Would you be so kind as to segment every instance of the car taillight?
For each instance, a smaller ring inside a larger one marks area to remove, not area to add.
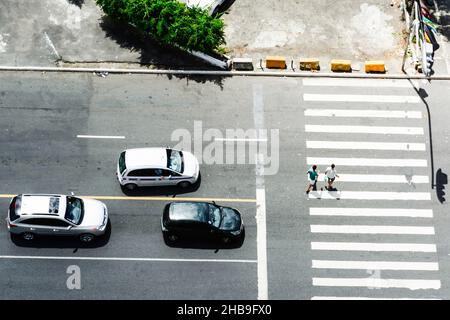
[[[9,223],[9,227],[14,228],[12,227],[17,227],[17,225]]]

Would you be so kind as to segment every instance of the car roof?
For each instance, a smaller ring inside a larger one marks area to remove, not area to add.
[[[20,215],[23,216],[27,215],[34,216],[48,216],[63,217],[65,213],[66,203],[66,196],[62,195],[35,194],[34,194],[24,194],[21,196]]]
[[[209,219],[209,208],[210,204],[205,202],[174,202],[170,204],[169,215],[169,219],[175,221],[188,221],[207,222]]]
[[[127,169],[131,170],[135,169],[146,168],[167,168],[167,157],[166,148],[136,148],[134,149],[129,149],[125,150],[125,160]]]

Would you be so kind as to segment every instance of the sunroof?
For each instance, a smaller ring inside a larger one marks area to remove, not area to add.
[[[56,214],[58,213],[59,209],[60,198],[58,197],[50,197],[49,204],[49,213]]]

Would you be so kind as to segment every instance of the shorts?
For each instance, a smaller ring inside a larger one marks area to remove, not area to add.
[[[328,178],[328,182],[331,183],[329,182],[334,182],[335,178]]]

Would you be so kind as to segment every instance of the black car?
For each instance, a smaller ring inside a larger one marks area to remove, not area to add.
[[[169,241],[174,242],[183,237],[193,237],[218,239],[225,243],[227,243],[240,237],[244,231],[244,227],[241,215],[239,211],[233,208],[216,205],[215,203],[201,202],[173,202],[166,205],[161,220],[161,227],[164,235]]]

